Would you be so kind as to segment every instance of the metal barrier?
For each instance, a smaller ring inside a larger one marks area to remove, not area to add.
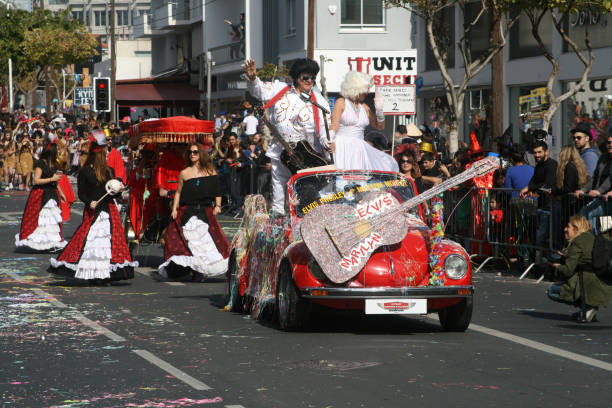
[[[489,262],[495,259],[516,257],[520,265],[525,269],[519,279],[523,279],[536,264],[548,258],[557,256],[557,251],[564,249],[565,243],[563,230],[572,214],[582,214],[588,219],[596,233],[612,230],[612,200],[606,202],[602,197],[591,198],[584,196],[577,198],[572,194],[552,197],[546,190],[542,190],[537,197],[521,197],[518,190],[498,188],[489,189],[460,187],[444,193],[446,236],[462,244],[471,257],[487,257],[475,271],[476,274]],[[538,282],[545,278],[543,273]]]

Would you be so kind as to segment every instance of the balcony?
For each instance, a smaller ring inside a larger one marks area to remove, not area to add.
[[[168,31],[162,30],[153,30],[151,23],[151,14],[147,13],[135,17],[133,25],[133,32],[134,38],[150,38],[158,36],[162,36],[168,33]]]
[[[185,6],[188,11],[188,19],[190,24],[195,24],[203,21],[204,15],[203,4],[203,0],[189,0],[185,2]]]
[[[235,42],[233,43],[227,44],[209,49],[216,66],[238,62],[244,61],[245,57],[245,46],[244,42]]]
[[[169,30],[184,29],[188,28],[190,24],[188,18],[189,16],[188,2],[175,3],[173,2],[157,8],[153,12],[153,21],[152,28],[155,30]]]

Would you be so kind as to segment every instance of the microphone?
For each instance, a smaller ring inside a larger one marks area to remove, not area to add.
[[[301,99],[305,102],[308,102],[312,104],[318,108],[326,114],[330,114],[330,111],[328,110],[324,107],[316,102],[312,100],[310,94],[309,94],[305,92],[302,92],[299,94]]]

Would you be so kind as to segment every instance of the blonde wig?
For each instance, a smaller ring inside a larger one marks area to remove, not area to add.
[[[370,75],[356,71],[349,71],[344,77],[340,89],[340,94],[345,98],[351,100],[355,100],[361,94],[368,93],[374,84],[373,78]]]

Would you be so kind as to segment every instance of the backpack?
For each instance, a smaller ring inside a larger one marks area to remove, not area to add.
[[[595,237],[592,253],[592,265],[594,273],[600,278],[607,279],[612,279],[612,240],[607,239],[603,235],[599,234]]]

